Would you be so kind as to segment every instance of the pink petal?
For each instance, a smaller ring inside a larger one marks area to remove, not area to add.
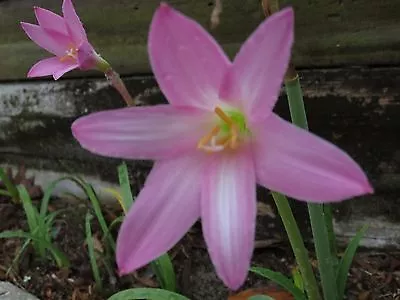
[[[57,56],[64,56],[67,48],[68,41],[67,37],[64,36],[54,31],[48,31],[43,30],[40,26],[32,24],[21,22],[21,26],[30,39],[36,43],[40,47]]]
[[[228,287],[234,290],[238,289],[244,282],[247,276],[254,245],[256,213],[256,185],[254,168],[251,151],[245,150],[232,154],[214,155],[214,160],[208,166],[202,186],[201,215],[204,235],[212,261],[218,275]]]
[[[85,41],[80,45],[80,46],[78,50],[78,61],[79,65],[82,70],[87,70],[96,68],[96,66],[99,60],[99,56],[95,51],[93,47],[89,42]]]
[[[64,35],[67,36],[68,34],[67,28],[63,18],[60,16],[49,10],[38,7],[34,7],[36,17],[41,28],[45,29],[49,29],[55,31]]]
[[[272,190],[277,191],[299,200],[314,202],[329,202],[340,201],[352,197],[374,192],[360,166],[344,152],[332,144],[308,132],[297,127],[273,114],[272,113],[255,134],[256,140],[254,149],[257,177],[259,183]]]
[[[145,265],[167,251],[179,241],[200,216],[200,178],[202,166],[202,158],[185,156],[175,159],[156,162],[153,169],[148,177],[144,186],[125,219],[120,229],[117,241],[117,249],[116,254],[118,267],[121,274],[126,274]]]
[[[218,98],[218,91],[223,75],[230,63],[223,51],[215,41],[200,25],[171,8],[167,4],[162,3],[154,15],[150,28],[149,37],[149,52],[151,65],[156,78],[163,92],[171,104],[183,106],[194,106],[213,109]]]
[[[286,69],[290,58],[291,48],[293,41],[293,11],[290,7],[271,16],[259,26],[243,45],[235,58],[232,68],[225,76],[221,86],[220,95],[222,99],[237,101],[241,101],[247,115],[252,119],[265,118],[272,110],[278,97]]]
[[[64,67],[59,69],[60,70],[55,71],[53,75],[54,80],[58,80],[61,77],[66,73],[75,69],[79,67],[79,66],[75,61],[69,60],[70,61],[65,61]]]
[[[118,157],[132,159],[158,159],[176,156],[188,151],[196,151],[197,144],[201,137],[212,129],[208,125],[213,123],[209,120],[214,117],[211,113],[191,108],[178,108],[168,105],[159,105],[151,107],[142,107],[126,108],[95,113],[81,118],[74,122],[72,126],[72,130],[75,137],[80,143],[82,147],[92,152],[102,155],[113,157]]]
[[[63,1],[62,10],[63,14],[69,33],[73,39],[75,43],[75,44],[79,46],[83,41],[87,41],[87,38],[85,30],[76,12],[71,0],[65,0]]]
[[[55,74],[59,74],[62,72],[64,72],[72,67],[74,67],[72,69],[77,67],[77,65],[70,61],[62,61],[57,57],[53,57],[45,59],[39,61],[32,67],[28,73],[27,77],[31,78],[34,77],[39,77],[51,75]],[[57,79],[59,78],[54,78]]]

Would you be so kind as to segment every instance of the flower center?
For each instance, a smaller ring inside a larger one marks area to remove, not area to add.
[[[75,61],[77,58],[78,50],[79,49],[74,46],[72,46],[67,50],[65,51],[65,55],[59,58],[61,62],[68,60],[72,60],[71,59]]]
[[[224,150],[233,150],[237,149],[241,141],[244,134],[248,132],[246,125],[246,121],[245,117],[241,112],[235,111],[223,111],[220,107],[216,107],[214,111],[219,118],[220,118],[220,122],[207,134],[200,139],[198,143],[197,148],[204,151],[209,153],[220,152]]]

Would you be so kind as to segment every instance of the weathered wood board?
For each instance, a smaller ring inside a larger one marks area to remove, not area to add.
[[[294,61],[297,66],[304,67],[354,65],[369,65],[400,64],[400,19],[398,13],[400,9],[400,0],[382,0],[378,1],[362,0],[305,0],[281,1],[282,6],[293,4],[296,12],[296,43],[294,49]],[[156,0],[121,0],[117,1],[101,0],[74,0],[76,8],[84,23],[91,41],[99,52],[122,74],[150,73],[146,48],[147,32],[153,14],[160,1]],[[48,55],[25,36],[19,25],[19,21],[35,22],[33,10],[34,5],[60,12],[61,0],[1,0],[0,7],[0,80],[22,79],[35,61]],[[232,57],[246,38],[264,18],[260,6],[259,0],[225,0],[221,19],[221,23],[212,33]],[[214,5],[212,0],[169,0],[171,5],[197,20],[209,29],[210,14]],[[72,73],[71,76],[81,76],[83,73]]]
[[[317,134],[335,143],[351,154],[365,169],[376,191],[375,195],[344,202],[337,206],[337,230],[345,237],[352,234],[362,222],[369,222],[371,226],[368,243],[379,246],[388,245],[400,246],[400,213],[398,208],[400,203],[400,141],[399,137],[400,127],[400,68],[348,68],[346,69],[318,69],[301,71],[307,109],[309,117],[310,129]],[[117,178],[116,167],[120,160],[96,156],[80,148],[71,135],[70,126],[71,122],[81,115],[96,111],[125,106],[117,93],[103,79],[78,79],[80,80],[40,81],[17,83],[4,83],[0,85],[0,163],[17,164],[22,161],[30,168],[38,170],[85,174],[104,182],[116,182]],[[134,76],[125,79],[129,90],[145,105],[153,105],[165,101],[152,77]],[[144,161],[131,162],[132,180],[135,193],[140,189],[151,163]],[[284,97],[278,101],[276,112],[288,119],[288,109]],[[296,204],[301,214],[302,205]]]

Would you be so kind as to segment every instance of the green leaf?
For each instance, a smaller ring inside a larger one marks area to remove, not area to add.
[[[68,258],[59,250],[49,242],[45,240],[41,239],[40,239],[36,236],[26,232],[20,230],[16,230],[14,231],[4,231],[0,233],[0,238],[20,238],[31,239],[38,242],[39,243],[43,244],[52,254],[56,262],[59,267],[69,267],[70,265]]]
[[[90,222],[93,217],[90,213],[87,213],[85,219],[85,220],[86,242],[88,247],[88,251],[92,272],[96,283],[96,287],[101,290],[102,290],[102,283],[99,268],[97,264],[96,256],[93,239],[92,233],[91,226]]]
[[[268,279],[276,283],[284,288],[294,296],[296,300],[305,300],[306,298],[304,294],[300,289],[296,287],[292,281],[281,273],[275,272],[269,269],[258,267],[251,267],[250,271]]]
[[[107,299],[110,300],[134,300],[138,299],[143,300],[141,299],[152,300],[191,300],[186,297],[173,292],[161,289],[149,288],[134,288],[123,291],[119,292]]]
[[[253,295],[255,296],[251,296],[251,297],[247,299],[250,300],[273,300],[275,299],[271,297],[266,295]]]
[[[107,236],[108,242],[110,246],[115,253],[115,242],[112,237],[109,233],[108,227],[101,209],[100,203],[91,185],[87,183],[81,178],[77,176],[65,176],[52,182],[47,188],[43,197],[40,211],[40,215],[43,216],[46,214],[48,205],[53,191],[57,184],[64,180],[68,180],[76,183],[85,193],[91,202],[94,211],[104,235]]]
[[[39,215],[37,209],[33,205],[30,197],[26,189],[23,185],[19,185],[17,188],[20,196],[27,219],[29,228],[31,233],[33,233],[38,227],[38,217]]]
[[[103,214],[101,208],[100,202],[93,188],[90,184],[84,183],[83,185],[86,193],[88,196],[91,202],[94,211],[99,223],[105,237],[106,235],[108,242],[108,243],[111,247],[114,253],[116,249],[116,245],[114,240],[112,236],[109,232],[108,226],[106,222]]]
[[[126,163],[125,162],[118,166],[118,174],[121,191],[122,201],[121,205],[125,213],[129,210],[134,201],[132,194],[131,188],[130,186],[129,175]]]
[[[0,195],[3,196],[7,196],[11,197],[11,193],[6,190],[2,189],[0,189]]]
[[[161,288],[167,290],[172,291],[176,291],[176,277],[172,263],[170,258],[168,254],[166,253],[165,253],[155,260],[151,262],[151,266],[160,284]]]
[[[26,239],[24,243],[15,256],[11,264],[7,270],[6,275],[7,276],[9,276],[10,272],[14,269],[13,268],[19,264],[19,261],[21,257],[29,245],[32,241],[31,239]]]
[[[298,267],[295,267],[292,272],[293,282],[294,280],[294,285],[298,288],[303,292],[304,290],[304,284],[303,279],[300,272]]]
[[[340,261],[337,272],[336,281],[337,281],[338,299],[343,299],[345,291],[346,283],[349,271],[355,254],[363,236],[364,236],[368,228],[368,225],[364,225],[357,233],[353,238],[348,245],[342,258]]]
[[[176,291],[176,277],[171,260],[168,254],[166,253],[157,259],[151,262],[151,266],[159,282],[161,287],[166,290],[172,291]],[[128,169],[126,163],[122,163],[122,164],[118,166],[118,173],[120,186],[121,190],[122,202],[121,204],[124,211],[126,213],[134,203],[134,198],[133,198],[130,184],[129,177]]]
[[[40,213],[41,217],[43,217],[47,214],[49,202],[56,186],[61,182],[66,180],[71,181],[75,183],[84,190],[84,188],[81,181],[78,179],[72,176],[64,176],[54,181],[49,184],[45,191],[41,202]]]
[[[15,203],[18,203],[19,201],[19,194],[17,188],[11,181],[11,180],[7,175],[3,168],[0,168],[0,178],[1,180],[4,185]]]

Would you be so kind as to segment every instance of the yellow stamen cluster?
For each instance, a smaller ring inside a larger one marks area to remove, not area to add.
[[[72,60],[76,60],[77,59],[78,49],[76,47],[72,46],[65,52],[66,54],[64,56],[60,57],[60,60],[61,62],[72,59]]]
[[[231,149],[233,150],[237,148],[239,143],[238,140],[239,129],[233,120],[220,108],[216,107],[214,111],[221,120],[225,123],[228,128],[228,134],[221,133],[222,126],[220,125],[215,126],[210,132],[201,138],[197,145],[198,149],[200,149],[210,153],[222,151],[226,149]]]

